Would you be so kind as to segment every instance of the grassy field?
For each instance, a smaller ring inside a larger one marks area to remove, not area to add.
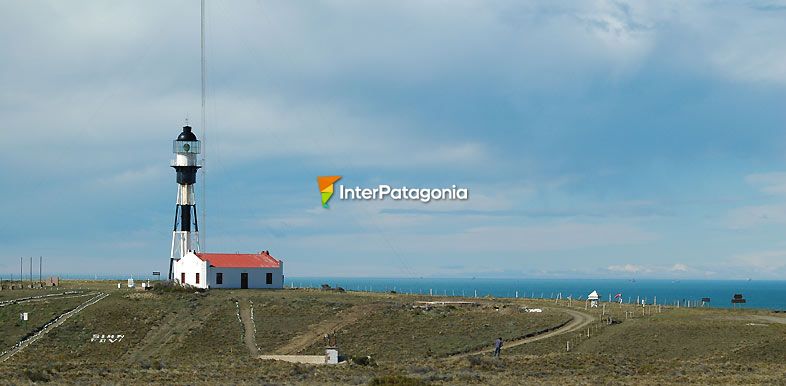
[[[489,346],[496,336],[511,340],[531,332],[563,323],[571,317],[561,311],[570,305],[546,300],[506,299],[474,299],[481,305],[473,307],[412,308],[416,301],[439,299],[412,295],[326,292],[311,290],[243,290],[155,293],[116,288],[116,282],[66,282],[61,289],[3,291],[0,301],[78,288],[82,293],[104,291],[110,296],[88,307],[0,365],[0,385],[34,382],[78,383],[241,384],[363,384],[393,382],[416,384],[586,384],[609,383],[648,384],[713,383],[786,383],[786,317],[763,311],[741,310],[650,308],[612,305],[604,311],[573,304],[571,309],[592,315],[597,320],[579,330],[505,349],[500,360],[484,355],[457,358],[449,354]],[[341,355],[373,357],[370,363],[349,363],[336,366],[317,366],[258,360],[252,357],[243,340],[244,326],[238,315],[239,306],[254,306],[255,341],[261,353],[274,353],[284,347],[299,347],[301,353],[323,354],[324,342],[318,338],[335,326]],[[0,352],[7,350],[32,329],[81,304],[90,297],[71,297],[27,302],[0,307]],[[114,342],[91,341],[95,334],[124,337]],[[32,317],[27,326],[20,324],[18,314],[24,308]],[[521,306],[543,307],[544,313],[524,313]],[[607,324],[609,314],[617,323]]]
[[[0,337],[0,352],[4,351],[14,345],[25,336],[35,330],[41,327],[59,315],[76,307],[88,298],[83,297],[72,297],[63,299],[45,299],[0,307],[0,318],[3,322]],[[23,322],[18,315],[24,312],[28,312],[28,320]]]
[[[241,291],[232,291],[234,296],[253,301],[255,312],[255,322],[258,327],[256,337],[257,344],[262,352],[273,352],[300,334],[308,330],[310,326],[329,319],[335,315],[362,303],[364,299],[334,293],[302,292],[293,291],[259,292],[255,291],[248,293]]]
[[[452,353],[458,353],[492,346],[493,341],[498,337],[508,340],[551,326],[557,325],[570,319],[566,315],[549,309],[542,313],[526,313],[511,305],[496,309],[491,305],[479,307],[436,307],[429,310],[412,308],[409,302],[390,301],[380,305],[376,311],[351,326],[347,326],[337,332],[338,341],[344,349],[357,354],[370,355],[381,360],[394,360],[398,358],[416,359],[430,357],[443,357]],[[319,353],[324,345],[314,343],[306,353]]]

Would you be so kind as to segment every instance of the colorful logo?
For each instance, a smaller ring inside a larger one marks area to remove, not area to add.
[[[317,179],[318,184],[321,194],[321,200],[323,208],[328,208],[328,202],[332,196],[334,191],[334,183],[342,178],[340,176],[318,176]]]

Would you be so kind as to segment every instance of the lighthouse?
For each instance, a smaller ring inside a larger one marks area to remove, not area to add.
[[[169,280],[174,280],[173,264],[190,252],[199,252],[198,224],[194,191],[197,171],[200,167],[197,161],[197,156],[200,152],[200,142],[187,124],[173,142],[173,152],[175,156],[171,166],[176,170],[176,180],[178,185],[176,207],[173,230],[169,274]]]

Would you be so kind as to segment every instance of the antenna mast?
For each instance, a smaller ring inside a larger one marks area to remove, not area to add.
[[[206,200],[205,196],[206,186],[205,158],[206,152],[206,148],[205,144],[206,140],[206,120],[205,116],[206,92],[205,36],[205,0],[201,0],[201,128],[202,150],[201,164],[202,168],[201,200],[202,218],[202,232],[199,233],[201,240],[199,244],[203,251],[205,250],[206,230],[206,223],[205,219],[206,215]]]

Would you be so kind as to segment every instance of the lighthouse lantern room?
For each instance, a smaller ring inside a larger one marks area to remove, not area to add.
[[[176,209],[173,230],[169,275],[169,280],[173,280],[173,263],[190,252],[200,252],[198,232],[198,224],[194,191],[197,171],[201,166],[197,163],[197,156],[200,152],[200,142],[187,124],[173,142],[173,151],[175,155],[172,165],[176,172],[176,179],[178,184]]]

